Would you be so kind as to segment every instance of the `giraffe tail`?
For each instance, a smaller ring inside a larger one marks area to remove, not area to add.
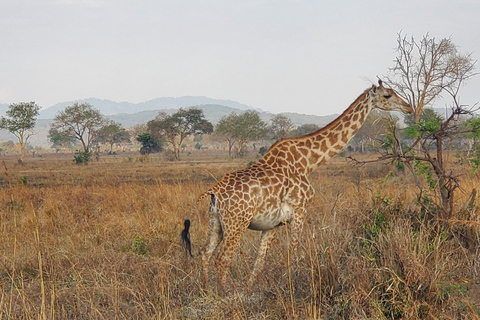
[[[191,221],[187,218],[184,222],[184,228],[181,233],[181,242],[184,249],[187,255],[189,255],[193,257],[191,250],[192,247],[190,237],[190,232],[189,232]],[[204,193],[200,196],[196,202],[195,206],[196,208],[201,201],[202,200],[209,195],[212,195],[212,201],[214,201],[213,194],[210,189],[208,191]]]
[[[184,228],[181,233],[181,238],[182,244],[187,255],[189,254],[192,258],[193,256],[191,251],[191,247],[190,232],[189,233],[190,226],[190,220],[188,219],[187,218],[184,222]]]

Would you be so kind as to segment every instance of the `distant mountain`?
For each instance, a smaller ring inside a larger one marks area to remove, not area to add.
[[[220,105],[241,110],[248,110],[252,108],[244,104],[229,100],[222,100],[199,96],[186,96],[176,98],[168,97],[158,98],[144,102],[139,103],[123,102],[117,102],[108,100],[93,98],[71,101],[59,103],[40,111],[39,119],[53,119],[57,112],[76,102],[83,103],[88,103],[105,115],[128,114],[132,114],[145,111],[171,109],[186,108],[186,107],[202,105]]]

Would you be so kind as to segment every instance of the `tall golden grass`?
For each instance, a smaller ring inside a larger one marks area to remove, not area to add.
[[[244,293],[244,284],[253,266],[260,233],[248,231],[232,264],[229,281],[234,293],[226,298],[206,293],[201,282],[201,265],[198,253],[207,236],[207,203],[193,212],[196,197],[225,173],[244,167],[251,159],[227,161],[218,156],[194,158],[181,162],[166,162],[154,157],[147,159],[133,154],[102,159],[87,166],[75,166],[71,159],[52,156],[27,160],[23,166],[10,159],[3,161],[0,195],[0,282],[2,289],[0,297],[0,319],[412,319],[480,319],[480,302],[479,264],[480,224],[477,202],[470,199],[470,191],[479,187],[479,178],[465,166],[461,183],[463,189],[457,192],[455,217],[450,221],[438,221],[433,211],[434,193],[419,206],[416,199],[416,187],[409,175],[385,164],[375,164],[357,167],[339,156],[313,174],[311,180],[317,192],[300,239],[302,248],[295,254],[288,250],[288,228],[278,228],[279,235],[268,255],[265,270],[252,290]],[[179,235],[186,217],[191,218],[194,259],[188,257],[180,246]]]

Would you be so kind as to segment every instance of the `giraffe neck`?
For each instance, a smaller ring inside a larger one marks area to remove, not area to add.
[[[279,141],[274,144],[258,163],[265,163],[273,168],[277,168],[287,171],[292,171],[298,174],[308,174],[345,148],[347,144],[354,136],[358,131],[372,109],[372,105],[369,100],[368,95],[368,89],[363,94],[358,97],[339,117],[326,126],[311,134],[296,138],[290,138]]]

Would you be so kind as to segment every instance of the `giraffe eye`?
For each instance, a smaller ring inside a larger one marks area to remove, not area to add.
[[[391,98],[392,95],[384,95],[384,98],[387,99]]]

